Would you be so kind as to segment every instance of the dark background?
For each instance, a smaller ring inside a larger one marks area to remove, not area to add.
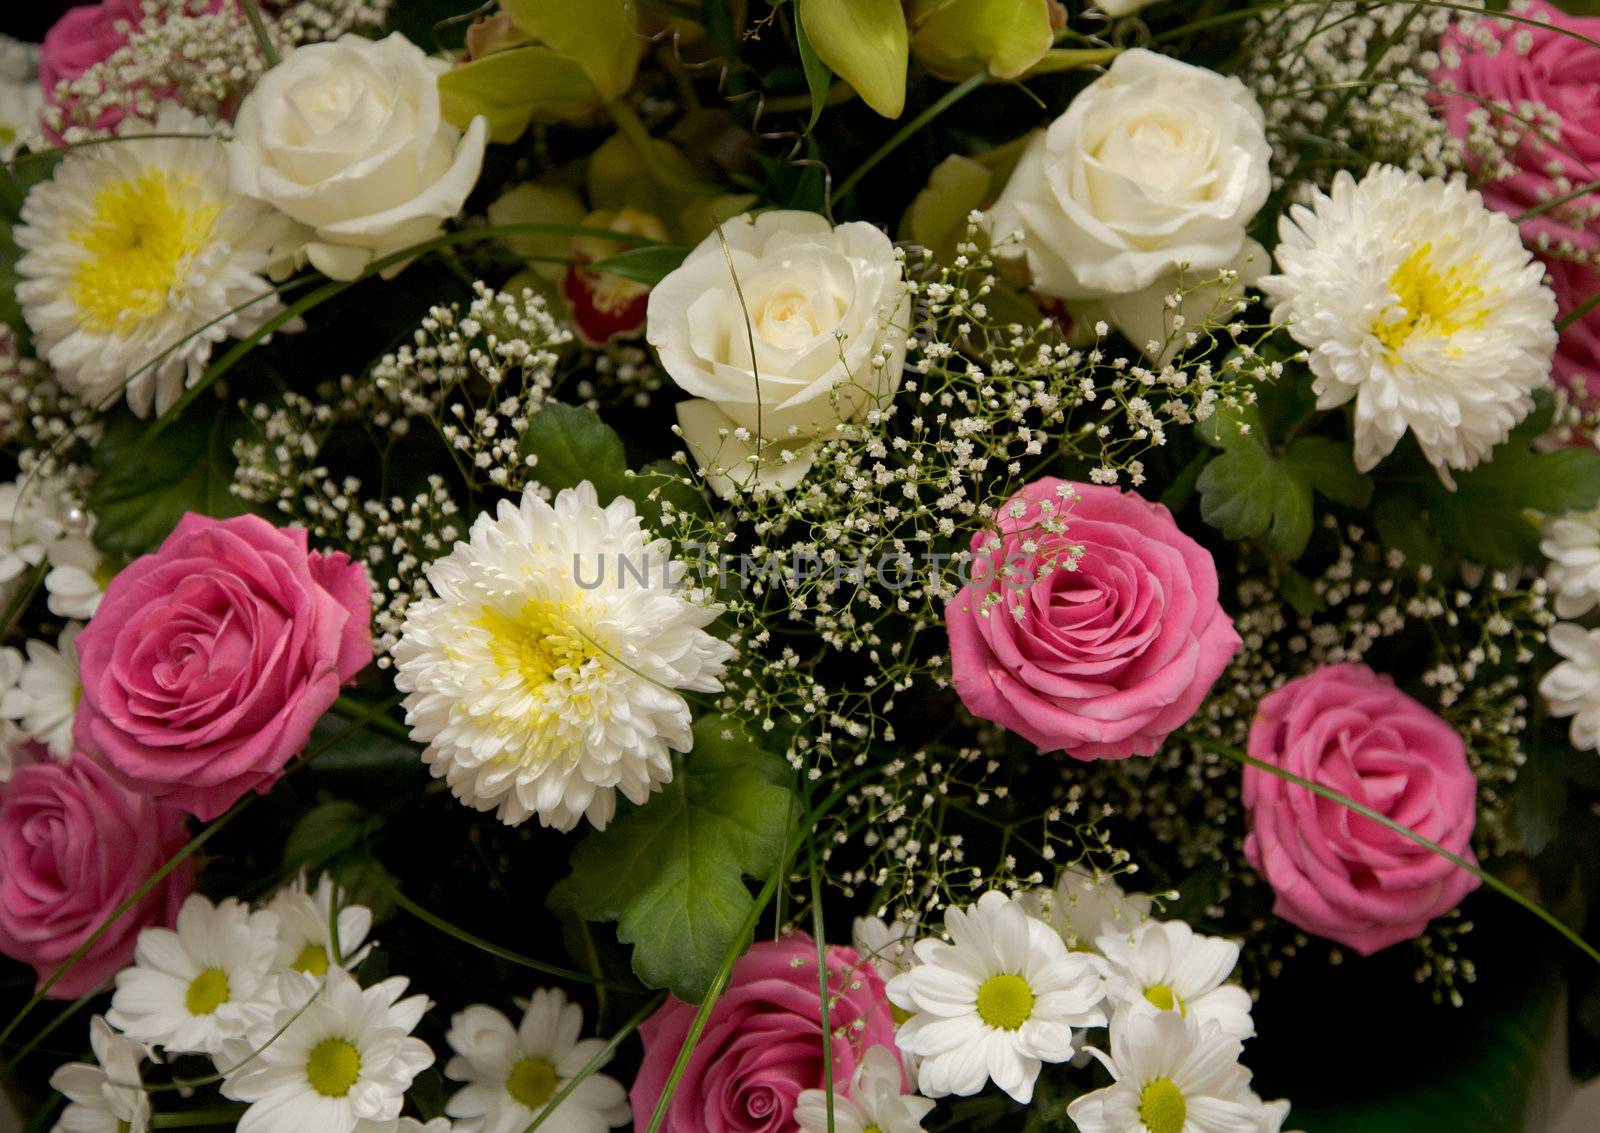
[[[70,7],[75,6],[72,0],[0,0],[0,32],[25,41],[39,42],[48,28]]]

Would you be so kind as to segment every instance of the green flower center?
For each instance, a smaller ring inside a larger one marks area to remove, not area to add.
[[[292,962],[291,967],[295,970],[316,977],[324,976],[328,969],[328,957],[325,949],[315,944],[308,944],[298,954]]]
[[[190,983],[185,999],[186,1009],[194,1016],[210,1015],[219,1007],[229,1001],[230,989],[226,973],[216,968],[208,968],[199,973]]]
[[[558,1078],[554,1066],[542,1058],[530,1057],[521,1060],[514,1065],[506,1083],[506,1090],[518,1103],[530,1110],[538,1110],[556,1093]]]
[[[313,1090],[325,1097],[337,1098],[346,1096],[357,1082],[361,1067],[360,1053],[350,1042],[338,1038],[325,1039],[312,1049],[306,1064],[306,1077]]]
[[[1010,974],[999,974],[989,978],[979,987],[976,1004],[978,1014],[984,1023],[997,1029],[1012,1031],[1019,1029],[1031,1016],[1034,1004],[1034,997],[1028,984],[1022,977]]]
[[[1182,1016],[1186,1016],[1186,1007],[1180,996],[1168,985],[1158,984],[1145,989],[1144,997],[1159,1010],[1164,1011],[1176,1010]]]
[[[1146,1085],[1141,1092],[1139,1115],[1141,1120],[1151,1133],[1181,1133],[1186,1119],[1187,1107],[1183,1094],[1171,1080],[1159,1077]]]

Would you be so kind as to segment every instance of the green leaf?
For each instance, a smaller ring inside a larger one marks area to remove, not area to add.
[[[648,987],[666,987],[688,1002],[702,998],[725,955],[734,947],[755,902],[743,878],[770,874],[780,863],[798,808],[797,796],[786,785],[792,772],[784,760],[739,738],[724,738],[733,725],[721,717],[704,717],[695,724],[695,749],[680,762],[673,781],[656,797],[585,839],[573,853],[569,892],[576,909],[589,920],[618,921],[620,941],[633,946],[633,970]]]
[[[1429,565],[1437,570],[1447,562],[1449,556],[1428,524],[1421,502],[1412,494],[1401,491],[1386,491],[1378,496],[1373,505],[1372,518],[1382,547],[1400,551],[1409,565]]]
[[[1517,826],[1523,837],[1523,848],[1530,855],[1537,856],[1556,839],[1570,793],[1568,780],[1562,773],[1562,762],[1571,758],[1571,751],[1561,747],[1529,744],[1526,762],[1519,768],[1514,790],[1514,812]]]
[[[797,14],[795,25],[799,53],[811,98],[811,115],[806,128],[807,133],[814,129],[825,107],[832,75],[831,69],[817,56],[804,27],[804,22]]]
[[[303,869],[309,872],[319,871],[360,843],[371,828],[372,816],[358,804],[343,800],[321,803],[307,812],[288,837],[283,853],[282,866],[288,871]]]
[[[1549,398],[1541,397],[1540,408],[1513,431],[1508,440],[1492,452],[1490,460],[1456,477],[1457,488],[1453,493],[1441,483],[1429,483],[1426,489],[1430,521],[1437,535],[1449,549],[1471,560],[1493,567],[1510,567],[1539,560],[1539,531],[1534,513],[1549,514],[1587,510],[1600,501],[1600,452],[1587,448],[1568,447],[1542,453],[1531,447],[1550,423]]]
[[[681,265],[690,249],[672,245],[654,245],[649,247],[632,248],[589,264],[591,270],[608,272],[652,287]]]
[[[99,517],[93,536],[101,549],[131,557],[151,551],[171,532],[186,511],[221,518],[242,514],[246,509],[229,490],[235,465],[231,445],[244,433],[245,421],[233,412],[193,412],[174,421],[162,434],[160,444],[138,446],[147,423],[122,410],[110,417],[103,436],[92,456],[99,475],[88,494],[88,507]]]
[[[377,787],[391,785],[402,790],[414,787],[416,780],[427,778],[418,747],[399,738],[384,734],[370,727],[352,727],[353,719],[339,712],[329,712],[314,726],[307,750],[316,753],[310,764],[310,771],[321,779],[346,780],[369,794]]]
[[[1320,436],[1299,437],[1289,445],[1284,458],[1317,492],[1338,503],[1354,508],[1365,508],[1371,501],[1373,494],[1373,482],[1355,469],[1350,448],[1329,438]]]
[[[618,435],[591,410],[547,401],[530,423],[520,446],[523,454],[538,457],[532,473],[538,481],[554,491],[572,487],[585,480],[593,482],[602,505],[627,491],[627,465],[622,443]]]
[[[908,30],[901,0],[797,0],[797,10],[819,60],[854,87],[869,107],[886,118],[898,118],[904,110],[909,46]]]

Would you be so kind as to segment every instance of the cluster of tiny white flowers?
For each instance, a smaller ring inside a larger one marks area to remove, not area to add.
[[[57,457],[79,455],[98,438],[99,430],[93,410],[64,390],[44,363],[20,353],[17,336],[10,328],[0,327],[0,443],[15,451],[30,452],[35,464],[47,454]]]
[[[53,94],[55,105],[45,109],[45,122],[69,143],[105,136],[112,131],[100,120],[111,111],[154,121],[158,99],[175,101],[206,118],[221,118],[265,71],[267,64],[241,4],[230,3],[213,12],[203,0],[143,0],[141,21],[125,29],[127,41],[76,79],[62,80]],[[333,39],[347,32],[377,33],[384,25],[395,0],[292,0],[276,4],[269,1],[260,5],[269,36],[280,53],[303,43]]]
[[[1464,167],[1462,146],[1434,111],[1429,99],[1433,74],[1440,65],[1440,39],[1451,24],[1454,11],[1401,2],[1375,5],[1352,0],[1334,0],[1324,4],[1280,7],[1253,21],[1247,39],[1250,49],[1238,74],[1261,101],[1273,150],[1272,166],[1276,185],[1293,184],[1297,192],[1326,185],[1338,168],[1362,170],[1376,162],[1398,165],[1426,176],[1444,176]]]

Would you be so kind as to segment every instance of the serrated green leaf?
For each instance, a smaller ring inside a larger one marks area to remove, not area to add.
[[[791,772],[784,760],[744,740],[722,736],[733,725],[721,717],[704,717],[695,724],[695,749],[679,762],[673,781],[656,797],[588,837],[574,850],[569,890],[574,907],[589,920],[618,921],[619,940],[633,946],[632,969],[647,986],[667,989],[693,1003],[703,996],[725,955],[735,946],[755,901],[744,879],[769,875],[781,863],[788,835],[798,811],[796,794],[786,786]]]
[[[1313,513],[1310,485],[1283,461],[1275,460],[1259,444],[1241,444],[1217,455],[1206,467],[1197,481],[1203,520],[1231,539],[1262,538],[1275,553],[1291,562],[1303,552],[1311,534]]]
[[[1372,480],[1355,469],[1350,447],[1323,436],[1299,437],[1289,445],[1283,459],[1301,475],[1314,490],[1334,501],[1355,508],[1365,508],[1371,501],[1373,493]]]
[[[111,416],[92,458],[100,474],[88,492],[88,506],[98,517],[93,539],[104,550],[132,557],[152,551],[171,532],[185,512],[191,511],[218,518],[236,516],[247,510],[229,488],[235,466],[231,445],[244,433],[244,420],[227,410],[209,414],[196,410],[177,420],[161,434],[160,444],[142,446],[138,443],[148,423],[122,411]]]
[[[814,129],[824,109],[833,72],[818,56],[805,31],[804,22],[797,13],[795,28],[799,53],[811,98],[811,115],[806,128],[807,133]]]
[[[522,454],[538,457],[532,472],[535,478],[554,492],[573,487],[585,480],[592,482],[602,504],[628,491],[627,466],[623,445],[618,435],[591,410],[547,401],[529,424],[521,444]]]
[[[1441,483],[1430,483],[1425,490],[1430,523],[1442,542],[1453,552],[1485,565],[1505,568],[1539,560],[1537,513],[1548,514],[1587,510],[1600,501],[1600,452],[1587,448],[1568,447],[1540,453],[1532,447],[1550,420],[1550,401],[1541,395],[1539,409],[1514,430],[1506,442],[1494,450],[1489,460],[1469,471],[1457,474],[1454,493]]]

